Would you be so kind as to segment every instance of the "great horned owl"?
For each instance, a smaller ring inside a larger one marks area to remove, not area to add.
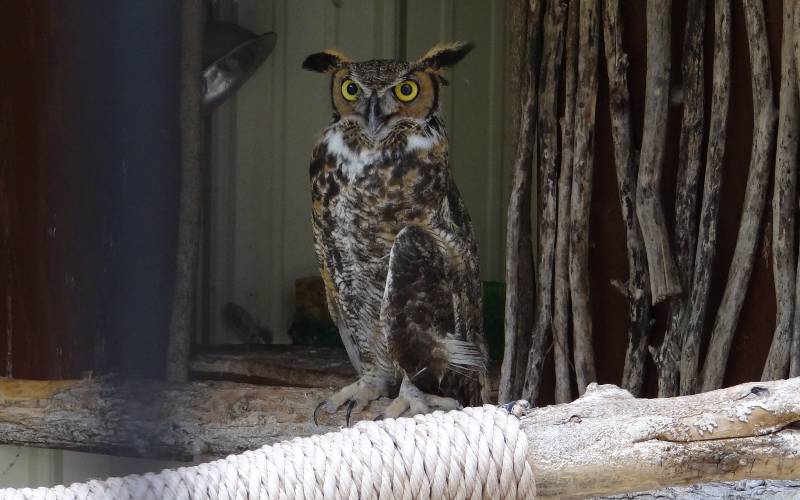
[[[435,47],[417,61],[379,60],[352,62],[336,50],[308,55],[302,67],[329,75],[334,117],[314,147],[310,167],[314,240],[330,313],[337,325],[349,357],[361,378],[321,402],[316,411],[334,412],[347,403],[347,422],[354,407],[359,409],[381,396],[396,397],[383,414],[389,418],[488,402],[486,367],[487,357],[482,321],[482,294],[477,251],[471,223],[449,167],[447,134],[439,113],[440,86],[447,83],[440,71],[459,62],[472,48],[472,44],[459,42]]]

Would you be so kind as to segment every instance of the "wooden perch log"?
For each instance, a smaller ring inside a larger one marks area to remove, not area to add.
[[[776,112],[773,104],[771,68],[768,48],[763,5],[761,1],[745,0],[743,4],[749,45],[753,96],[754,122],[753,139],[747,185],[737,240],[722,301],[719,307],[706,358],[703,368],[703,390],[708,391],[722,386],[729,352],[749,283],[760,235],[761,222],[766,201],[775,134]]]
[[[683,343],[684,321],[689,291],[693,280],[694,261],[697,243],[697,219],[698,189],[703,157],[704,115],[704,70],[703,36],[705,30],[706,0],[692,0],[688,3],[686,29],[683,46],[682,74],[684,99],[678,158],[677,184],[675,207],[675,253],[680,282],[684,293],[671,299],[667,329],[660,348],[651,348],[658,371],[658,397],[670,397],[680,394],[679,365]]]
[[[569,251],[570,207],[574,143],[575,100],[576,90],[578,38],[578,1],[574,0],[569,3],[565,52],[565,94],[564,115],[561,121],[562,143],[561,161],[558,184],[558,205],[556,247],[555,252],[553,329],[555,376],[555,403],[565,403],[572,401],[571,377],[570,372],[571,359],[570,338],[571,305],[569,275]]]
[[[522,398],[537,402],[541,381],[542,370],[551,339],[552,325],[555,244],[556,240],[558,182],[558,123],[557,119],[558,87],[562,64],[565,6],[560,2],[550,2],[546,10],[541,74],[539,92],[539,109],[537,134],[539,139],[539,189],[541,209],[538,220],[538,257],[536,295],[536,310]]]
[[[660,189],[666,141],[669,93],[671,22],[671,0],[647,0],[647,45],[645,109],[643,134],[639,165],[636,201],[637,215],[644,239],[648,262],[652,299],[655,304],[681,293],[681,287],[669,242],[661,200]]]
[[[628,264],[628,281],[621,289],[625,292],[628,307],[627,346],[621,386],[635,395],[640,395],[644,381],[647,348],[651,331],[651,301],[645,248],[636,215],[636,184],[638,168],[632,153],[631,140],[630,103],[627,79],[628,59],[623,47],[620,5],[619,0],[604,1],[604,39],[609,85],[610,112],[618,188],[623,221],[625,227]]]
[[[800,476],[800,430],[789,427],[800,420],[800,378],[779,382],[746,384],[699,395],[660,399],[635,399],[629,393],[614,386],[591,386],[581,398],[570,404],[532,409],[523,416],[521,424],[529,439],[529,451],[537,484],[537,498],[577,498],[709,481],[754,478],[794,479]]]
[[[590,217],[593,172],[594,168],[594,134],[598,80],[599,34],[598,0],[581,0],[579,20],[578,83],[576,98],[573,173],[571,196],[570,243],[569,256],[569,274],[573,317],[574,355],[577,384],[580,392],[596,378],[592,334],[588,256],[590,234],[588,225]]]
[[[538,498],[575,498],[718,480],[796,478],[800,473],[800,430],[794,427],[800,420],[800,379],[742,385],[705,394],[667,399],[637,399],[617,387],[591,385],[582,398],[568,404],[523,410],[520,425],[529,440],[528,458],[535,473]],[[0,379],[0,443],[4,443],[175,458],[197,458],[201,455],[220,456],[294,437],[332,431],[343,424],[343,414],[328,416],[320,428],[309,421],[316,403],[328,392],[314,389],[262,387],[224,382],[194,382],[183,384],[108,379],[50,382]],[[370,418],[386,406],[386,401],[377,401],[357,418]]]
[[[709,134],[700,218],[693,276],[687,308],[680,368],[680,394],[686,395],[695,393],[698,385],[700,349],[705,329],[708,296],[717,242],[717,227],[721,190],[723,179],[723,164],[726,140],[727,121],[730,96],[730,54],[731,32],[730,26],[731,4],[729,0],[716,0],[714,8],[715,22],[715,36]]]
[[[776,300],[776,325],[771,346],[762,375],[762,381],[783,378],[789,374],[795,295],[795,256],[796,252],[795,235],[796,192],[798,132],[798,118],[799,114],[797,76],[794,53],[794,24],[795,6],[791,1],[783,4],[783,36],[781,52],[781,74],[778,133],[775,165],[774,190],[772,204],[772,218],[773,272]]]
[[[534,278],[531,233],[531,197],[536,119],[538,112],[538,73],[542,23],[542,0],[528,0],[525,64],[528,85],[523,93],[523,112],[521,117],[517,155],[513,166],[512,189],[509,201],[506,244],[506,293],[505,316],[505,342],[499,394],[500,400],[507,401],[516,398],[521,394],[530,346],[530,333],[533,326],[533,284]]]

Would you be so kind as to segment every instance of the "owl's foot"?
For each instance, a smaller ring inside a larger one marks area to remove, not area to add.
[[[404,376],[400,389],[398,397],[390,404],[382,414],[378,416],[375,420],[381,420],[385,418],[396,418],[404,415],[410,416],[429,413],[436,410],[448,411],[461,409],[462,405],[457,400],[425,393],[415,386],[407,376]]]
[[[314,411],[313,418],[316,425],[319,425],[318,420],[319,414],[323,411],[327,413],[334,413],[347,403],[346,420],[346,424],[349,428],[351,415],[354,410],[361,410],[371,402],[387,394],[387,384],[377,379],[373,378],[363,378],[341,389],[319,404]]]

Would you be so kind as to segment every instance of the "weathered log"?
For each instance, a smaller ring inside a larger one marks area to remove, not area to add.
[[[715,37],[709,134],[700,218],[692,284],[687,307],[680,370],[680,393],[684,395],[696,393],[699,373],[700,348],[705,328],[708,295],[711,281],[712,266],[716,252],[717,240],[717,227],[721,190],[723,179],[723,164],[726,139],[727,121],[730,97],[730,54],[731,32],[730,26],[731,8],[730,0],[716,0],[714,9],[715,21]]]
[[[204,4],[198,0],[183,0],[181,10],[181,94],[180,117],[181,153],[181,179],[179,211],[176,274],[169,331],[166,373],[168,379],[174,381],[185,381],[188,377],[188,362],[191,348],[193,317],[196,294],[201,233],[201,199],[203,174],[201,157],[203,148],[203,136],[201,110],[202,102],[202,42],[204,19]]]
[[[506,247],[506,293],[505,316],[505,342],[499,394],[500,401],[506,401],[518,397],[522,390],[527,357],[530,347],[530,334],[533,324],[533,255],[531,239],[531,197],[536,118],[538,111],[538,76],[542,23],[542,0],[529,0],[527,13],[526,56],[527,88],[524,93],[523,112],[521,119],[517,154],[513,168],[512,189],[508,209]]]
[[[783,36],[781,52],[781,75],[778,130],[772,206],[772,244],[773,272],[776,300],[776,324],[772,342],[762,375],[762,380],[772,380],[786,377],[789,371],[793,326],[795,283],[795,257],[796,253],[795,232],[796,192],[798,133],[798,114],[800,110],[794,46],[794,26],[795,4],[786,1],[783,6]]]
[[[638,167],[632,152],[631,137],[630,102],[627,79],[628,59],[623,47],[622,38],[622,24],[619,0],[609,0],[604,3],[604,40],[609,86],[610,112],[618,188],[623,221],[625,226],[628,267],[628,279],[626,284],[618,286],[626,296],[628,315],[627,334],[628,340],[621,386],[635,395],[640,395],[644,381],[645,366],[651,328],[651,302],[646,254],[641,232],[636,215],[636,187]]]
[[[660,189],[666,141],[669,94],[671,22],[671,0],[647,0],[647,55],[646,68],[644,125],[637,183],[636,212],[643,236],[646,249],[653,304],[682,293],[681,287],[668,238],[660,194]]]
[[[684,102],[679,146],[674,230],[675,236],[675,254],[679,279],[684,293],[671,299],[667,329],[659,349],[651,348],[658,371],[658,397],[670,397],[679,394],[679,364],[683,342],[684,322],[689,291],[693,280],[694,260],[697,243],[697,220],[698,188],[703,156],[704,116],[704,64],[703,41],[705,28],[706,0],[692,0],[688,3],[686,29],[683,46],[682,70]]]
[[[581,0],[579,22],[578,78],[574,140],[573,176],[571,199],[569,270],[573,320],[574,355],[577,384],[580,392],[591,382],[596,380],[592,331],[588,255],[590,234],[588,224],[590,217],[592,180],[594,167],[594,135],[597,93],[598,89],[599,25],[597,0]]]
[[[747,185],[737,240],[722,301],[719,307],[706,358],[703,368],[703,390],[712,390],[722,385],[731,345],[747,290],[761,233],[760,229],[769,185],[770,163],[775,142],[776,111],[773,104],[771,68],[765,25],[764,8],[761,1],[746,0],[743,2],[749,46],[753,97],[754,122],[753,139]]]
[[[555,272],[553,318],[554,361],[555,367],[555,403],[566,403],[573,400],[572,394],[570,370],[571,359],[570,340],[570,312],[571,306],[569,276],[569,244],[570,210],[574,140],[575,102],[577,70],[578,28],[579,0],[574,0],[569,3],[565,49],[566,53],[564,69],[565,77],[565,94],[564,115],[561,120],[562,144],[561,160],[558,184],[558,205],[555,259]]]
[[[321,425],[316,427],[311,419],[316,404],[331,394],[329,389],[260,386],[228,382],[204,382],[170,383],[102,378],[53,382],[0,379],[0,443],[157,458],[191,460],[203,455],[226,455],[301,436],[336,430],[338,425],[344,425],[344,414],[320,415]],[[371,412],[359,414],[359,417],[373,417],[387,404],[384,400],[372,404]]]
[[[583,397],[569,404],[515,411],[529,440],[528,458],[535,473],[538,498],[576,498],[719,480],[796,478],[800,472],[800,430],[793,428],[800,420],[800,378],[783,381],[746,384],[705,394],[667,399],[635,399],[626,391],[613,386],[590,386]],[[343,415],[324,416],[324,424],[318,427],[309,420],[321,392],[314,389],[263,387],[223,382],[177,384],[107,379],[52,382],[0,380],[0,443],[6,443],[173,458],[198,458],[224,455],[295,437],[336,430],[336,424],[342,424]],[[377,401],[357,418],[369,418],[385,407],[386,401]]]
[[[549,3],[546,9],[539,93],[537,136],[539,140],[538,183],[541,208],[538,219],[538,256],[536,290],[536,309],[523,391],[523,398],[533,401],[538,399],[543,365],[548,351],[552,332],[553,294],[558,192],[558,125],[557,121],[558,85],[561,71],[564,37],[565,6],[559,1]]]
[[[629,393],[614,386],[591,386],[582,397],[573,403],[529,410],[520,422],[529,439],[531,456],[537,485],[537,498],[577,498],[700,482],[751,478],[766,479],[796,479],[800,474],[800,429],[792,428],[800,419],[800,378],[779,382],[752,383],[698,395],[659,399],[635,399]]]

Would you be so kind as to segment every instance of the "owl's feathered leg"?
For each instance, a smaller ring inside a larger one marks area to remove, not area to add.
[[[389,268],[381,311],[381,326],[387,341],[388,355],[404,376],[399,395],[384,413],[389,417],[430,412],[437,409],[448,410],[461,407],[460,402],[469,403],[477,399],[480,391],[479,375],[484,369],[484,360],[480,349],[465,334],[458,332],[457,324],[460,319],[454,305],[458,291],[458,282],[463,279],[444,245],[423,227],[409,225],[396,235],[389,259]]]

